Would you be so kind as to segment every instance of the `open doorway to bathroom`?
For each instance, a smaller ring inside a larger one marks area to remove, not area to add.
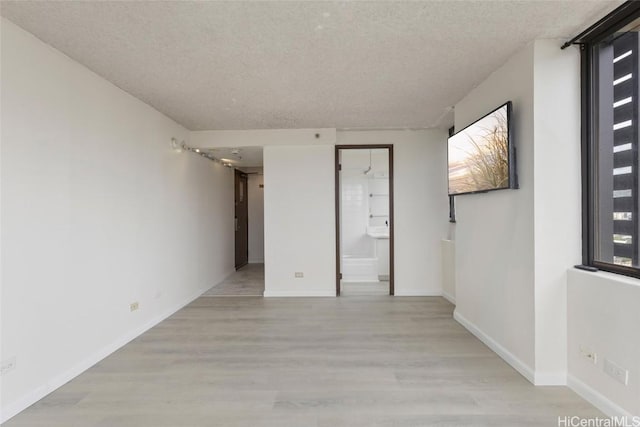
[[[336,295],[394,295],[394,275],[393,170],[393,145],[338,145],[335,152],[336,164],[335,168],[336,178]]]

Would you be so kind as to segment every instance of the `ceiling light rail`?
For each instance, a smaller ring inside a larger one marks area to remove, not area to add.
[[[209,153],[198,148],[189,147],[183,139],[180,143],[176,138],[171,138],[171,147],[174,151],[178,153],[187,152],[191,152],[201,156],[207,159],[220,164],[226,167],[232,168],[234,166],[229,162],[215,157]]]

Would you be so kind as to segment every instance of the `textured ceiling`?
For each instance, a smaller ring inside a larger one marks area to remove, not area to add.
[[[570,37],[622,2],[574,1],[437,1],[415,2],[243,2],[128,1],[72,2],[1,2],[0,13],[10,20],[191,130],[290,128],[414,128],[444,126],[446,111],[522,46],[537,37]]]
[[[209,149],[207,151],[217,158],[231,163],[234,167],[251,168],[263,166],[263,147],[259,146],[253,147],[224,147]]]

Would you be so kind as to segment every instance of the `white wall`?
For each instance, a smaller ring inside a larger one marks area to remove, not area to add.
[[[535,178],[534,193],[535,293],[535,367],[537,384],[565,384],[567,366],[566,269],[581,262],[581,202],[580,161],[580,57],[578,47],[560,51],[562,40],[537,40],[534,46],[534,174]]]
[[[285,146],[266,146],[263,153],[264,173],[265,273],[265,297],[274,296],[335,296],[335,251],[334,146],[329,145]],[[302,272],[304,277],[296,279],[295,272]]]
[[[442,253],[443,295],[447,300],[453,304],[455,304],[455,271],[456,273],[455,264],[455,241],[446,239],[443,239],[441,243]]]
[[[190,134],[190,145],[195,148],[236,147],[262,147],[272,145],[326,145],[335,143],[336,135],[336,129],[330,128],[323,128],[319,129],[272,129],[250,130],[227,130],[193,131]]]
[[[446,132],[441,130],[405,131],[338,131],[322,128],[320,138],[315,138],[316,130],[289,130],[221,131],[191,132],[192,144],[201,148],[264,145],[265,272],[266,276],[265,296],[335,295],[335,247],[334,144],[394,144],[395,204],[395,295],[442,295],[442,276],[440,240],[448,235],[448,203],[446,193]],[[296,271],[305,273],[303,279],[293,278]]]
[[[193,155],[173,153],[169,145],[171,137],[188,138],[187,130],[2,18],[1,28],[2,116],[1,214],[2,222],[2,360],[16,356],[17,367],[2,377],[2,420],[9,417],[62,384],[176,310],[233,271],[233,171]],[[131,313],[129,304],[137,300],[140,309]]]
[[[513,100],[513,126],[517,155],[517,167],[520,179],[520,190],[456,197],[457,221],[455,226],[456,266],[456,317],[479,336],[532,382],[539,385],[566,384],[567,337],[566,332],[566,269],[580,262],[581,245],[580,226],[580,68],[578,50],[560,50],[561,40],[537,40],[513,57],[456,106],[456,129],[461,128],[505,101]]]
[[[370,203],[368,184],[368,178],[362,173],[363,169],[357,168],[350,170],[347,159],[342,158],[342,168],[340,182],[341,201],[340,206],[340,239],[342,257],[370,258],[374,256],[374,240],[367,235],[367,228],[369,221]]]
[[[248,222],[249,226],[248,235],[248,259],[249,263],[264,263],[264,189],[260,186],[264,184],[263,173],[257,174],[250,174],[248,178]]]
[[[456,125],[458,129],[508,99],[514,100],[514,122],[521,190],[456,197],[457,221],[454,231],[456,252],[456,317],[535,384],[566,384],[609,415],[640,414],[640,341],[637,330],[640,319],[640,280],[607,273],[588,273],[570,268],[580,262],[580,128],[579,57],[577,49],[559,50],[560,41],[538,40],[514,56],[456,106]],[[629,370],[629,385],[624,387],[603,372],[603,358],[608,358]],[[597,365],[582,355],[580,347],[597,353]]]
[[[3,309],[3,261],[4,259],[2,247],[3,231],[3,216],[1,207],[3,198],[2,192],[3,160],[3,152],[2,147],[3,143],[2,128],[2,112],[3,108],[1,84],[3,80],[3,71],[1,54],[2,50],[2,38],[1,27],[0,29],[0,364],[4,366],[5,362],[5,353],[3,350],[2,329]],[[8,416],[3,408],[4,396],[2,384],[2,378],[0,378],[0,423],[2,423]],[[0,20],[0,26],[4,22]]]
[[[520,186],[519,190],[503,190],[483,194],[456,196],[455,252],[456,282],[456,318],[495,349],[523,374],[533,381],[534,363],[534,203],[533,100],[533,57],[534,47],[531,43],[511,58],[455,106],[455,129],[459,130],[508,100],[513,101],[513,122],[514,138],[517,149],[517,164]]]
[[[571,269],[568,274],[568,385],[608,415],[640,415],[640,335],[637,328],[640,323],[640,280],[603,272],[592,273]],[[627,387],[605,374],[603,369],[605,357],[629,371],[629,381]],[[582,355],[580,351],[580,347],[596,352],[596,364]]]
[[[394,173],[395,295],[442,295],[441,251],[440,242],[447,234],[448,208],[446,177],[446,132],[439,130],[423,130],[421,131],[338,131],[337,136],[337,144],[343,145],[356,144],[394,144]]]
[[[372,258],[376,251],[376,240],[367,235],[367,226],[385,226],[385,221],[388,221],[389,202],[388,198],[389,190],[388,172],[389,159],[387,150],[378,150],[370,155],[369,150],[359,149],[341,150],[341,176],[340,181],[341,193],[341,252],[343,256],[349,256],[361,258]],[[383,197],[369,197],[370,193],[388,195]],[[388,265],[389,261],[388,259],[379,259],[379,262]],[[371,163],[372,169],[365,176],[365,172]],[[370,218],[370,214],[382,215],[378,217]]]

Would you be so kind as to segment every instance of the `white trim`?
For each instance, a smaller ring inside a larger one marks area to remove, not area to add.
[[[410,297],[411,296],[442,297],[442,291],[431,291],[418,289],[412,290],[411,289],[407,290],[402,290],[394,289],[394,296]]]
[[[453,316],[456,321],[462,325],[499,356],[509,364],[517,371],[533,384],[535,384],[534,370],[532,369],[495,340],[482,331],[474,324],[458,312],[458,309],[456,309]]]
[[[567,386],[567,376],[566,372],[535,372],[535,386]]]
[[[265,290],[263,295],[265,298],[272,297],[336,297],[335,290],[300,290],[294,291],[288,290],[282,291],[274,290],[276,291],[271,290],[269,291]]]
[[[633,415],[612,401],[590,386],[581,381],[572,375],[570,373],[567,377],[567,386],[583,398],[607,415],[611,417],[618,416],[625,416],[630,420],[633,416]]]
[[[187,305],[196,299],[210,288],[208,287],[199,290],[183,299],[178,303],[154,317],[141,326],[133,329],[78,363],[74,366],[66,371],[51,378],[42,385],[34,389],[15,401],[8,404],[0,410],[0,423],[4,423],[39,400],[76,377],[128,343],[156,325]]]
[[[453,305],[456,305],[455,297],[452,295],[448,293],[443,290],[442,292],[442,296]]]
[[[625,276],[618,273],[613,273],[604,271],[590,272],[574,268],[570,268],[567,270],[568,274],[587,277],[591,277],[596,276],[603,280],[608,280],[616,282],[616,284],[621,285],[626,285],[635,287],[640,289],[640,279],[628,276]]]
[[[250,264],[264,264],[264,258],[260,258],[262,259],[249,259],[248,262]]]

